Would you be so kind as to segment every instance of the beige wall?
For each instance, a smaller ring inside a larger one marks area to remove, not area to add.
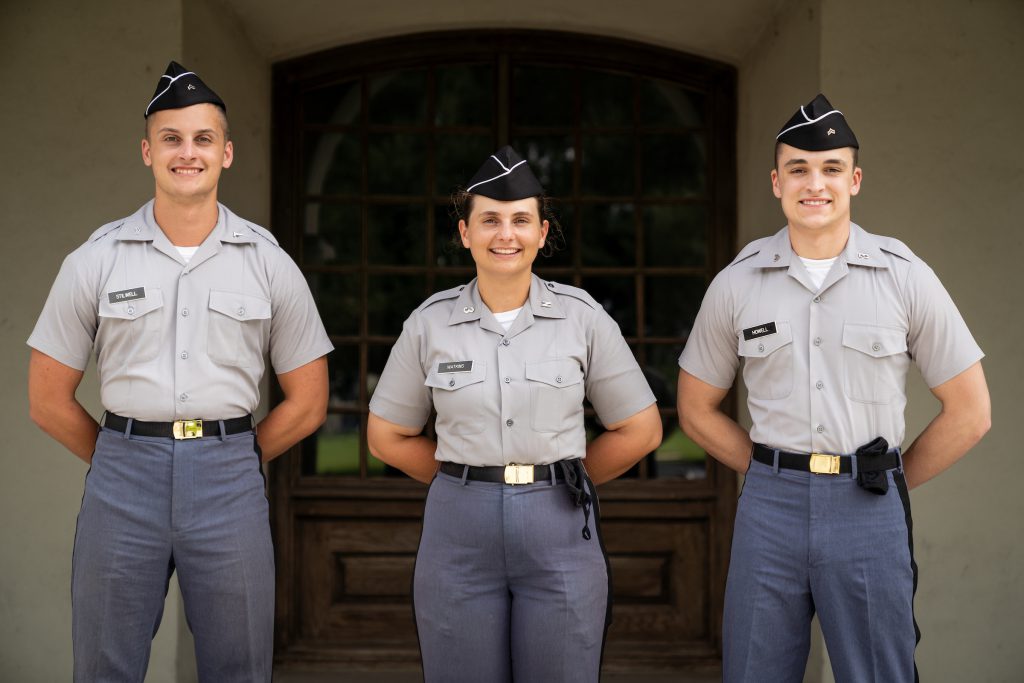
[[[763,0],[773,20],[707,44],[664,27],[708,18],[671,0],[645,0],[642,13],[618,3],[565,0],[547,14],[497,13],[451,0],[432,4],[416,22],[387,18],[364,3],[348,3],[344,25],[326,35],[311,30],[306,50],[247,37],[246,18],[232,14],[233,0],[157,2],[41,0],[0,9],[0,129],[7,131],[8,171],[0,188],[4,234],[16,255],[0,273],[4,302],[0,308],[0,367],[7,390],[0,399],[0,428],[6,436],[0,502],[0,680],[35,681],[67,680],[70,667],[70,553],[85,467],[30,425],[23,393],[28,351],[24,344],[62,258],[100,224],[130,212],[151,195],[151,180],[137,157],[142,108],[170,57],[195,69],[227,99],[237,149],[235,166],[224,177],[221,197],[244,216],[265,224],[269,213],[269,65],[274,49],[296,53],[368,37],[452,26],[537,26],[633,38],[706,55],[734,55],[739,72],[739,243],[774,231],[784,222],[767,183],[773,133],[794,108],[821,89],[847,112],[864,146],[865,187],[854,205],[855,218],[869,229],[903,238],[939,272],[989,356],[986,362],[995,402],[995,427],[981,447],[951,473],[914,493],[921,578],[917,613],[925,635],[918,654],[923,675],[930,680],[1014,680],[1024,666],[1021,623],[1024,552],[1017,546],[1024,509],[1014,485],[1024,475],[1008,427],[1019,414],[1010,391],[1024,381],[1024,362],[1009,348],[1021,334],[1022,288],[1011,285],[1024,233],[1010,208],[1024,181],[1020,137],[1015,137],[1023,93],[1014,72],[1024,63],[1024,45],[1013,31],[1024,24],[1023,6],[1014,0],[936,1]],[[192,664],[187,634],[173,588],[150,669],[150,681],[187,681]],[[938,407],[918,379],[912,388],[908,433],[921,430]],[[95,378],[90,370],[79,393],[90,412],[100,413]],[[808,681],[828,680],[826,659],[816,653],[809,666]],[[294,0],[295,10],[324,12],[322,3]]]

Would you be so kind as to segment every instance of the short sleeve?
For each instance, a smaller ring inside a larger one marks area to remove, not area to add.
[[[389,422],[409,427],[420,428],[426,423],[432,408],[431,393],[425,384],[426,376],[421,358],[422,332],[417,312],[405,321],[401,335],[391,350],[387,363],[375,387],[369,406],[370,412]]]
[[[733,309],[728,267],[715,277],[707,291],[679,361],[680,368],[704,382],[726,390],[732,386],[739,366],[737,339],[733,324]]]
[[[603,309],[598,309],[589,333],[587,373],[585,379],[586,396],[593,406],[602,423],[606,425],[614,424],[632,416],[656,402],[655,396],[615,322]]]
[[[271,304],[270,359],[275,372],[282,374],[298,368],[329,353],[333,348],[320,317],[307,283],[295,263],[282,251],[271,281]]]
[[[930,389],[938,386],[961,373],[982,358],[984,354],[974,339],[955,304],[931,268],[921,261],[915,261],[910,270],[906,289],[909,304],[910,320],[908,339],[909,352],[921,371],[923,377]]]
[[[96,288],[89,286],[84,268],[81,248],[66,257],[52,287],[36,325],[27,342],[29,346],[76,370],[84,371],[92,351],[98,324],[98,301],[96,297]]]

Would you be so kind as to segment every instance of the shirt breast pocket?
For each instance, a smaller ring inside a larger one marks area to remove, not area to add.
[[[265,351],[265,339],[267,323],[271,317],[271,302],[261,297],[220,290],[210,290],[207,350],[208,356],[216,363],[229,366],[250,367],[258,366],[261,362]]]
[[[582,418],[584,390],[582,369],[576,360],[566,358],[546,360],[525,364],[525,376],[529,384],[531,425],[535,432],[564,432],[573,428]]]
[[[756,399],[776,400],[788,397],[792,391],[794,382],[793,374],[794,366],[791,329],[789,323],[776,321],[776,333],[748,340],[740,338],[738,344],[738,355],[744,359],[743,377],[749,396]]]
[[[163,326],[163,305],[162,290],[154,288],[147,288],[146,297],[113,304],[109,302],[106,293],[99,302],[98,313],[105,345],[104,356],[109,357],[119,364],[141,363],[151,361],[158,355],[161,345]]]
[[[432,389],[432,399],[437,415],[436,428],[438,432],[462,435],[478,434],[483,431],[486,425],[484,405],[484,381],[486,377],[486,365],[481,361],[474,361],[470,370],[463,372],[439,372],[436,367],[426,376],[425,385]]]
[[[855,401],[876,404],[889,404],[903,389],[909,365],[909,356],[905,330],[866,324],[845,323],[843,330],[843,358],[844,390],[848,398]]]

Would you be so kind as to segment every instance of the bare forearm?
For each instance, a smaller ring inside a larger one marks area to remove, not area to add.
[[[688,436],[714,458],[737,472],[745,473],[749,467],[752,444],[749,434],[718,408],[697,411],[692,409],[680,413],[681,427]]]
[[[987,430],[987,423],[982,423],[968,415],[960,415],[941,412],[915,440],[903,455],[903,462],[908,488],[914,488],[933,478],[950,467],[978,442]]]
[[[99,425],[74,398],[67,400],[51,400],[39,405],[32,404],[31,415],[34,422],[45,432],[86,463],[90,463],[95,447]]]
[[[315,431],[324,421],[325,414],[318,410],[313,410],[299,401],[286,398],[271,411],[259,424],[257,430],[257,441],[262,452],[262,457],[265,462],[277,457],[293,445]]]
[[[616,478],[647,454],[660,445],[662,434],[661,419],[655,404],[618,425],[614,425],[588,444],[586,454],[586,469],[593,482],[598,485]]]
[[[435,459],[436,442],[422,435],[415,436],[396,436],[389,440],[387,446],[382,449],[371,445],[370,449],[374,456],[386,463],[402,471],[412,478],[423,483],[429,484],[435,475],[438,465]]]

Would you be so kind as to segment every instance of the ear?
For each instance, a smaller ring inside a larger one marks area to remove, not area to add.
[[[858,195],[861,187],[862,177],[862,171],[859,166],[854,168],[853,175],[853,182],[851,186],[850,191],[851,196]]]
[[[224,158],[222,162],[222,168],[226,169],[230,167],[233,161],[233,142],[229,140],[225,145],[225,151]]]
[[[468,227],[465,220],[460,219],[459,222],[458,227],[462,243],[465,248],[470,248],[470,245],[468,237]]]
[[[141,142],[141,152],[143,161],[146,166],[152,166],[151,150],[149,141],[147,138],[143,138]]]
[[[771,174],[771,180],[773,192],[776,197],[782,199],[782,194],[781,189],[779,185],[779,178],[778,173],[776,169],[772,169]]]
[[[541,232],[540,236],[539,247],[543,247],[545,243],[549,230],[549,220],[543,220],[541,226]]]

